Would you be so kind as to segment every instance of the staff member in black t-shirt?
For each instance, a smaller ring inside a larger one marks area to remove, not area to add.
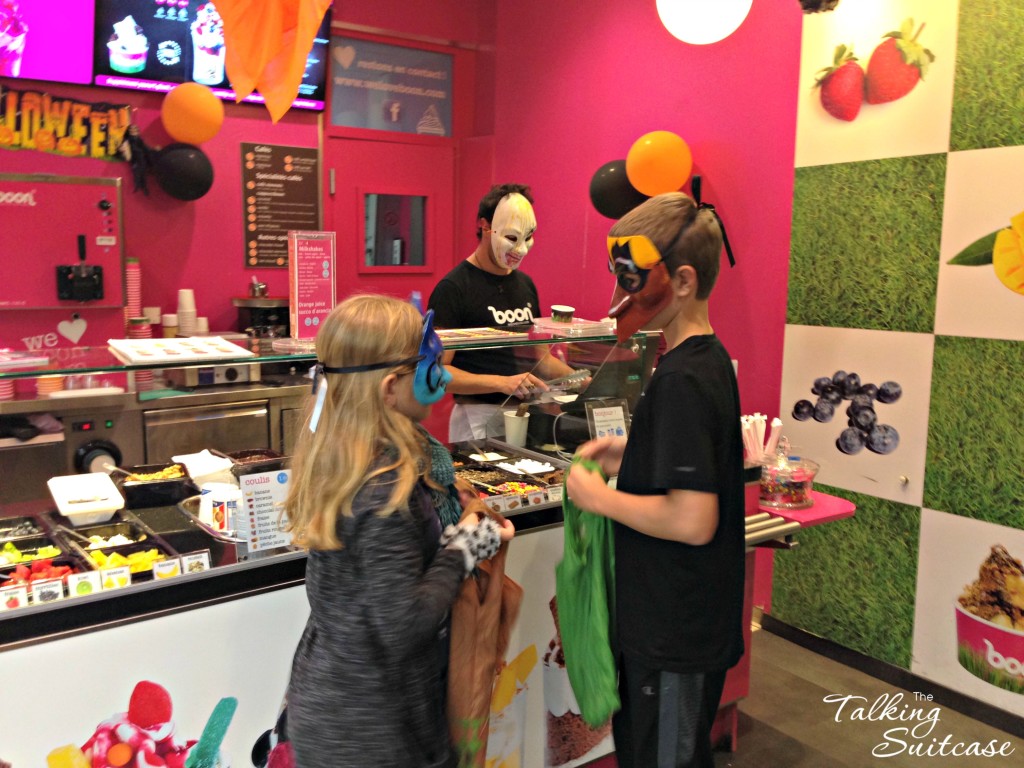
[[[518,268],[535,242],[536,221],[529,187],[517,184],[495,185],[479,202],[477,217],[477,248],[438,283],[428,301],[437,328],[511,327],[531,324],[540,311],[538,292],[532,279]],[[454,442],[486,438],[486,427],[500,405],[511,396],[524,400],[548,388],[543,380],[571,374],[572,369],[556,357],[545,355],[532,373],[536,360],[532,357],[525,367],[513,348],[512,349],[447,352],[444,361],[453,378],[446,389],[456,396],[449,427],[449,441]],[[531,348],[530,354],[537,354],[537,348]]]

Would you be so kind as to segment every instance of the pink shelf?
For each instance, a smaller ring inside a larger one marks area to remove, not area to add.
[[[803,528],[853,517],[856,508],[854,504],[848,500],[811,490],[811,495],[814,502],[812,506],[804,509],[783,509],[767,506],[759,506],[759,511],[767,512],[783,518],[788,521],[798,522]]]

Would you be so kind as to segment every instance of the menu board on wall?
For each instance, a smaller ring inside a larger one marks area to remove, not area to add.
[[[317,148],[295,147],[264,144],[242,143],[243,218],[244,222],[245,265],[250,268],[288,268],[288,232],[296,230],[319,230],[321,220],[319,154]]]

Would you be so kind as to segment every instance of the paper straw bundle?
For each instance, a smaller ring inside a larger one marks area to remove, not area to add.
[[[746,458],[748,462],[758,463],[775,454],[781,434],[782,422],[779,418],[774,418],[771,423],[771,429],[766,442],[765,438],[767,417],[762,413],[741,416],[741,431]]]

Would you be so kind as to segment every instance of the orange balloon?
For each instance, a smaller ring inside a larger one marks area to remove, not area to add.
[[[680,136],[668,131],[654,131],[641,136],[630,149],[626,159],[626,174],[633,187],[644,195],[651,196],[679,190],[688,179],[692,169],[692,154],[687,144]]]
[[[161,120],[169,135],[178,142],[196,145],[207,141],[215,136],[222,126],[224,118],[224,104],[207,86],[192,82],[179,84],[165,96],[161,109]]]

